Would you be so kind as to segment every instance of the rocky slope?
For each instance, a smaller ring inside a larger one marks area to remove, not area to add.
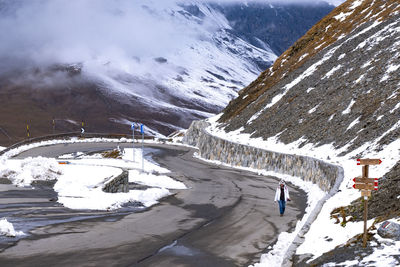
[[[400,217],[399,194],[398,185],[400,174],[400,143],[400,5],[399,1],[367,0],[348,0],[315,25],[301,38],[278,58],[272,67],[265,71],[251,84],[239,92],[239,97],[231,101],[222,114],[219,120],[219,127],[231,134],[247,134],[253,139],[260,138],[272,144],[275,140],[284,143],[288,147],[322,149],[331,145],[331,151],[318,155],[324,160],[330,160],[330,155],[347,163],[345,173],[356,174],[354,159],[376,155],[385,155],[385,161],[390,163],[380,180],[378,191],[371,194],[368,217],[382,220]],[[310,263],[306,260],[295,259],[300,266],[311,264],[318,266],[331,262],[342,262],[353,259],[354,255],[340,253],[343,247],[338,247],[321,258]],[[341,194],[337,198],[347,203],[359,196],[352,187],[352,176],[344,178]],[[347,216],[351,214],[354,221],[361,221],[361,200],[359,199],[344,209]],[[325,231],[314,227],[312,234],[323,240],[331,226],[324,224]],[[340,205],[331,201],[328,205],[332,210]],[[346,227],[335,233],[339,236],[346,231]],[[325,222],[321,214],[316,223]],[[327,236],[325,241],[327,245],[330,240]],[[376,174],[382,167],[374,169]],[[364,250],[361,259],[366,255]]]
[[[347,152],[380,137],[379,144],[384,145],[397,139],[399,135],[400,94],[399,89],[400,72],[399,43],[400,34],[399,3],[395,1],[347,1],[310,30],[280,57],[273,66],[261,74],[256,81],[240,91],[240,95],[227,106],[219,122],[226,123],[225,129],[231,131],[243,127],[243,132],[252,134],[252,137],[261,137],[265,139],[277,135],[282,142],[288,143],[304,138],[304,144],[311,143],[320,145],[333,143],[337,149],[349,145]]]
[[[56,119],[56,132],[79,130],[81,121],[85,121],[88,131],[102,132],[107,131],[129,132],[131,121],[143,122],[153,132],[168,134],[174,130],[188,127],[190,121],[207,117],[219,112],[229,101],[237,96],[237,92],[257,77],[259,73],[276,59],[276,53],[284,50],[333,7],[326,5],[297,6],[289,8],[264,5],[265,12],[278,14],[277,18],[267,16],[259,17],[259,21],[241,20],[242,16],[247,18],[258,17],[257,9],[252,6],[245,7],[238,4],[223,6],[197,1],[124,1],[118,2],[100,1],[81,1],[77,4],[67,1],[20,1],[0,0],[0,38],[3,42],[0,46],[0,143],[9,144],[24,138],[27,123],[31,128],[31,135],[36,136],[52,132],[52,118]],[[261,29],[267,23],[276,25],[274,34],[266,35]],[[302,17],[293,15],[294,19],[282,25],[282,17],[302,13],[306,8],[308,12]],[[284,40],[277,33],[281,29],[285,34],[293,25],[297,25]],[[246,22],[252,31],[244,34]]]

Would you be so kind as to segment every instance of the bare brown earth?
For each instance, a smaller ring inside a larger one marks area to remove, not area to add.
[[[8,79],[0,77],[0,145],[5,146],[22,140],[27,137],[26,125],[29,125],[30,137],[35,137],[54,133],[52,121],[55,118],[55,133],[61,133],[75,131],[80,131],[83,120],[86,132],[113,133],[131,133],[129,121],[139,122],[163,134],[167,135],[180,127],[187,128],[192,120],[203,118],[189,111],[184,113],[178,109],[154,107],[149,103],[133,95],[111,94],[109,90],[97,82],[86,79],[77,74],[67,82],[61,82],[43,86],[39,84],[34,80],[31,84],[28,80],[21,83],[14,83]],[[201,104],[186,102],[178,98],[172,101],[179,107],[206,111]],[[160,98],[168,99],[172,97],[165,93],[160,94]],[[210,107],[208,112],[216,112],[215,107]],[[114,120],[126,119],[126,124]],[[54,81],[53,72],[50,78]]]

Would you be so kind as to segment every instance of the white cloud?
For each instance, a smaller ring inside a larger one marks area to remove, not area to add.
[[[157,14],[160,10],[152,10],[144,5],[147,1],[99,1],[83,0],[77,1],[54,0],[50,1],[22,1],[22,5],[15,7],[15,13],[0,17],[0,37],[2,41],[0,45],[0,57],[7,57],[13,56],[24,60],[28,59],[42,63],[49,61],[73,62],[91,59],[102,54],[105,58],[124,58],[144,56],[156,56],[175,47],[196,33],[194,30],[169,20],[162,16]],[[163,9],[166,5],[163,0],[163,5],[151,5]]]

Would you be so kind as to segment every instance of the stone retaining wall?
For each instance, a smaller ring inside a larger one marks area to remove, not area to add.
[[[204,129],[210,125],[208,122],[204,121],[193,121],[191,124],[191,126],[189,128],[186,132],[182,142],[189,145],[198,147],[200,135],[202,135]]]
[[[127,170],[124,170],[121,174],[113,178],[104,185],[102,190],[105,192],[112,193],[118,193],[122,192],[126,193],[129,192],[129,177],[128,179],[129,174]]]
[[[209,134],[205,129],[208,125],[206,121],[197,121],[192,123],[183,140],[184,143],[194,146],[199,147],[199,153],[201,157],[210,160],[217,160],[234,166],[247,167],[275,172],[299,177],[306,181],[310,181],[318,185],[323,191],[328,192],[335,187],[336,182],[340,172],[339,167],[310,157],[274,152],[250,146],[234,143]]]

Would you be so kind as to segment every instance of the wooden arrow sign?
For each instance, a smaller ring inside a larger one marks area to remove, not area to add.
[[[353,178],[353,181],[356,183],[368,183],[375,184],[376,182],[376,186],[378,182],[378,178],[369,178],[355,177],[357,178]]]
[[[373,184],[364,184],[362,183],[358,184],[359,183],[355,184],[354,183],[353,188],[358,189],[371,190],[375,190],[375,185]]]
[[[357,159],[358,162],[357,165],[378,165],[382,163],[383,162],[379,159]]]

